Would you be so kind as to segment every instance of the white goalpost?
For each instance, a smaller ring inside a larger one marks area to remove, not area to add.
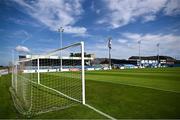
[[[45,54],[37,55],[31,55],[27,58],[17,60],[13,61],[12,74],[12,86],[10,90],[12,94],[12,96],[15,106],[20,113],[28,115],[33,115],[42,113],[59,109],[63,109],[76,104],[79,103],[85,104],[85,96],[84,61],[84,43],[80,42],[69,46],[52,51]],[[79,53],[80,56],[73,56],[75,57],[70,56],[70,53]]]
[[[16,61],[13,53],[12,77],[12,85],[10,89],[14,104],[17,110],[22,114],[26,115],[31,116],[51,111],[62,109],[78,104],[82,104],[89,108],[110,119],[114,119],[114,118],[91,106],[86,104],[85,97],[85,74],[84,63],[85,65],[84,58],[84,42],[80,42],[68,46],[63,48],[57,49],[44,54],[36,55],[28,55],[21,57],[18,54]]]

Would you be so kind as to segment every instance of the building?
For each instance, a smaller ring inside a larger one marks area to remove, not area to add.
[[[159,64],[161,66],[171,66],[171,65],[173,66],[176,60],[173,58],[169,56],[159,56],[159,62],[158,60],[158,56],[140,56],[140,59],[139,56],[132,56],[127,60],[136,61],[136,62],[138,66],[140,62],[141,66],[148,67],[155,67]]]
[[[155,67],[159,66],[164,67],[172,67],[176,65],[174,64],[178,61],[173,58],[168,56],[159,56],[159,60],[158,62],[158,57],[156,56],[141,56],[140,59],[141,57],[141,67]],[[114,69],[115,68],[119,69],[123,68],[125,69],[128,68],[137,68],[139,65],[140,67],[139,56],[130,56],[128,60],[122,59],[111,59],[111,63]],[[93,60],[92,63],[97,65],[99,64],[103,66],[108,66],[109,62],[109,59],[107,58],[97,58]],[[177,64],[176,66],[178,66]]]
[[[116,69],[120,69],[133,68],[137,68],[137,62],[132,60],[118,59],[111,59],[112,68]],[[104,68],[108,68],[109,64],[109,59],[107,58],[97,58],[91,63],[98,65],[99,64]]]
[[[51,62],[53,65],[60,62],[61,58],[60,56],[53,56],[37,55],[20,55],[19,58],[20,62],[21,60],[34,59],[33,62],[34,60],[34,64],[36,63],[35,60],[36,62],[38,57],[39,59],[39,61],[41,62],[39,62],[41,66],[44,66]],[[74,63],[74,65],[80,65],[81,63],[81,58],[80,56],[82,55],[77,56],[73,56],[71,55],[69,56],[65,56],[67,57],[63,56],[62,59],[62,61],[63,65],[67,65],[72,63],[73,61]],[[87,63],[87,65],[91,63],[91,61],[95,59],[93,53],[91,57],[91,54],[87,54],[89,55],[84,57],[85,63],[86,65]]]
[[[24,72],[37,72],[38,64],[38,58],[39,60],[39,66],[40,72],[49,72],[62,71],[68,71],[74,69],[74,70],[81,69],[81,54],[77,54],[80,56],[72,56],[72,54],[70,55],[65,57],[65,56],[62,57],[58,56],[54,56],[36,55],[23,55],[19,56],[19,69],[20,69]],[[94,60],[94,55],[88,54],[89,55],[84,57],[85,62],[85,66],[89,66],[90,65],[92,60]],[[62,68],[61,65],[61,58],[62,60]]]

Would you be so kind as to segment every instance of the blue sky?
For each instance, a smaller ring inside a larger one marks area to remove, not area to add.
[[[0,0],[0,65],[8,65],[9,61],[11,61],[11,52],[13,48],[20,52],[28,52],[36,54],[43,53],[49,50],[59,48],[59,34],[56,30],[62,26],[64,27],[63,40],[63,46],[84,40],[85,44],[85,50],[89,53],[95,53],[97,57],[108,57],[107,41],[108,37],[112,37],[112,58],[126,59],[133,55],[138,55],[138,46],[137,41],[141,39],[141,55],[157,55],[156,49],[156,44],[160,42],[160,55],[168,55],[180,59],[180,0]]]

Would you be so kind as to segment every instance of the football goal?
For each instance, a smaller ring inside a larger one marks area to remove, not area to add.
[[[20,113],[25,115],[32,116],[43,113],[47,112],[66,108],[74,105],[81,104],[110,119],[114,119],[114,118],[103,112],[85,103],[85,85],[84,66],[85,62],[84,53],[84,42],[79,42],[81,43],[76,43],[69,46],[52,51],[48,52],[44,54],[36,55],[16,55],[16,61],[13,56],[12,75],[12,86],[10,87],[10,91],[12,95],[13,101],[16,108]]]
[[[18,111],[23,114],[28,115],[33,115],[51,111],[66,108],[79,103],[85,104],[85,92],[84,69],[84,43],[80,42],[69,46],[52,51],[44,54],[36,55],[27,55],[23,57],[18,56],[18,60],[13,62],[12,73],[12,86],[10,89],[15,106]],[[77,52],[79,56],[72,56],[70,55]]]

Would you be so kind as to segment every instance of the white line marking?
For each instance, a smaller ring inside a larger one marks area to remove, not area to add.
[[[25,79],[34,84],[39,85],[46,88],[51,90],[63,96],[69,98],[67,99],[73,100],[77,102],[82,103],[82,102],[78,100],[67,95],[59,91],[49,87],[42,84],[38,84],[38,83],[30,80],[24,77],[20,76],[21,77]]]
[[[80,103],[82,102],[69,96],[59,91],[54,89],[41,84],[37,84],[51,90],[58,93],[59,94],[63,96],[69,98],[67,99],[73,100]]]
[[[77,102],[82,103],[82,101],[80,101],[69,96],[65,94],[60,92],[60,91],[54,89],[41,84],[39,84],[35,82],[32,83],[34,83],[41,86],[51,90],[58,93],[63,96],[69,98],[67,99],[73,100]],[[104,116],[112,120],[116,120],[116,119],[105,113],[87,104],[82,104],[84,105],[91,109]],[[31,82],[32,82],[32,81],[31,80]]]
[[[39,84],[24,77],[23,78],[34,84],[36,84],[51,90],[63,96],[69,98],[67,99],[73,100],[77,102],[82,103],[82,101],[80,101],[69,96],[63,93],[62,93],[59,91],[49,87],[42,84]],[[84,105],[89,108],[102,115],[112,120],[116,120],[116,119],[109,115],[91,106],[87,104],[81,104]],[[21,75],[20,77],[22,77]]]
[[[116,84],[120,84],[128,86],[140,87],[145,88],[156,90],[168,92],[171,92],[180,94],[180,91],[168,90],[157,88],[145,86],[137,85],[128,84],[122,83],[118,82],[120,83],[116,82],[113,82],[109,81],[111,82],[107,81],[101,81],[95,80],[91,80],[92,81],[103,82]],[[89,80],[91,79],[87,79]]]
[[[84,104],[84,105],[98,113],[112,120],[116,120],[117,119],[113,117],[95,108],[87,104]]]
[[[130,86],[139,87],[151,89],[156,90],[168,92],[180,93],[180,91],[168,90],[157,88],[145,86],[135,85],[130,84],[118,83],[119,84]]]
[[[52,88],[46,86],[41,84],[38,84],[38,85],[42,86],[55,92],[59,93],[61,95],[68,98],[68,99],[73,100],[80,103],[83,103],[80,101],[60,92],[61,92]],[[110,116],[111,116],[87,104],[82,104],[95,111],[98,113],[112,120],[117,120],[116,119]],[[36,83],[37,84],[37,83]]]

